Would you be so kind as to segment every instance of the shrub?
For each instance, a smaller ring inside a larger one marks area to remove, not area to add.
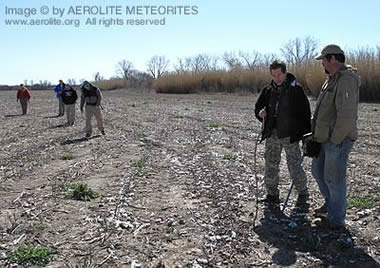
[[[19,248],[14,252],[10,254],[9,259],[10,261],[24,266],[31,265],[46,265],[50,260],[51,255],[53,254],[53,250],[47,247],[38,247],[31,246],[27,247],[21,247]]]
[[[98,197],[98,194],[90,188],[89,188],[87,184],[71,184],[67,186],[69,191],[69,192],[67,195],[67,197],[75,200],[88,201],[90,201]]]

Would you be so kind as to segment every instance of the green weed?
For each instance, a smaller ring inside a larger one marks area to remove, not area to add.
[[[46,265],[50,260],[51,255],[54,253],[53,250],[47,247],[38,247],[30,246],[28,247],[21,247],[19,248],[14,252],[10,254],[9,259],[11,262],[19,264],[24,266],[31,265]]]
[[[380,198],[378,197],[349,197],[347,201],[348,201],[348,208],[352,208],[354,207],[362,209],[370,209],[374,207],[376,202],[380,200]]]
[[[237,159],[237,155],[229,153],[227,155],[226,153],[223,157],[223,159],[227,160],[234,161]]]
[[[70,153],[65,153],[61,158],[61,160],[72,160],[74,158],[72,154]]]
[[[219,128],[221,125],[219,123],[215,122],[210,122],[212,123],[209,123],[208,127],[213,128]]]
[[[93,199],[97,198],[99,195],[94,191],[90,188],[89,188],[87,184],[69,184],[68,187],[69,192],[67,195],[67,197],[75,200],[86,201],[90,201]]]

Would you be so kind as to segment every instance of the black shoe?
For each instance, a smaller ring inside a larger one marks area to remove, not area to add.
[[[103,129],[101,132],[102,135],[105,135],[105,131]]]
[[[327,214],[327,203],[324,203],[321,207],[314,210],[314,214],[316,215]]]
[[[88,138],[92,137],[91,136],[91,134],[87,133],[85,137]]]
[[[331,231],[344,231],[345,229],[345,225],[343,224],[338,224],[330,221],[326,218],[321,218],[321,220],[316,222],[315,223],[317,228],[323,229]]]
[[[280,200],[278,195],[267,195],[265,200],[264,201],[265,203],[272,204],[279,204],[280,202]]]

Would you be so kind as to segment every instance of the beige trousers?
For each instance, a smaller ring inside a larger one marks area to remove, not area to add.
[[[94,115],[96,119],[97,123],[97,127],[101,132],[104,131],[103,122],[101,111],[100,107],[98,106],[86,105],[86,134],[92,135],[92,123],[91,125],[92,116]]]
[[[75,103],[73,104],[66,105],[65,103],[64,108],[66,112],[67,120],[67,121],[69,125],[73,125],[75,120]]]

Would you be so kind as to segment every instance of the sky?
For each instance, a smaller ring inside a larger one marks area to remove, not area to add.
[[[320,50],[325,44],[336,43],[344,49],[373,48],[380,45],[378,10],[380,10],[380,1],[374,0],[355,1],[351,0],[318,0],[314,1],[296,0],[283,1],[229,0],[107,0],[103,1],[89,0],[0,0],[0,60],[0,85],[14,85],[22,83],[26,80],[36,83],[47,80],[55,84],[59,79],[92,80],[97,72],[106,79],[117,75],[117,63],[124,59],[132,62],[135,69],[146,72],[148,60],[155,55],[164,56],[170,60],[170,66],[177,63],[177,59],[202,54],[221,56],[224,52],[251,51],[280,54],[280,49],[290,40],[309,36],[318,41]],[[141,19],[148,20],[158,19],[164,25],[129,25]],[[15,21],[26,20],[27,24],[40,23],[49,25],[14,25]],[[113,22],[123,24],[106,27],[103,23],[105,19]],[[55,25],[58,23],[70,25]]]

